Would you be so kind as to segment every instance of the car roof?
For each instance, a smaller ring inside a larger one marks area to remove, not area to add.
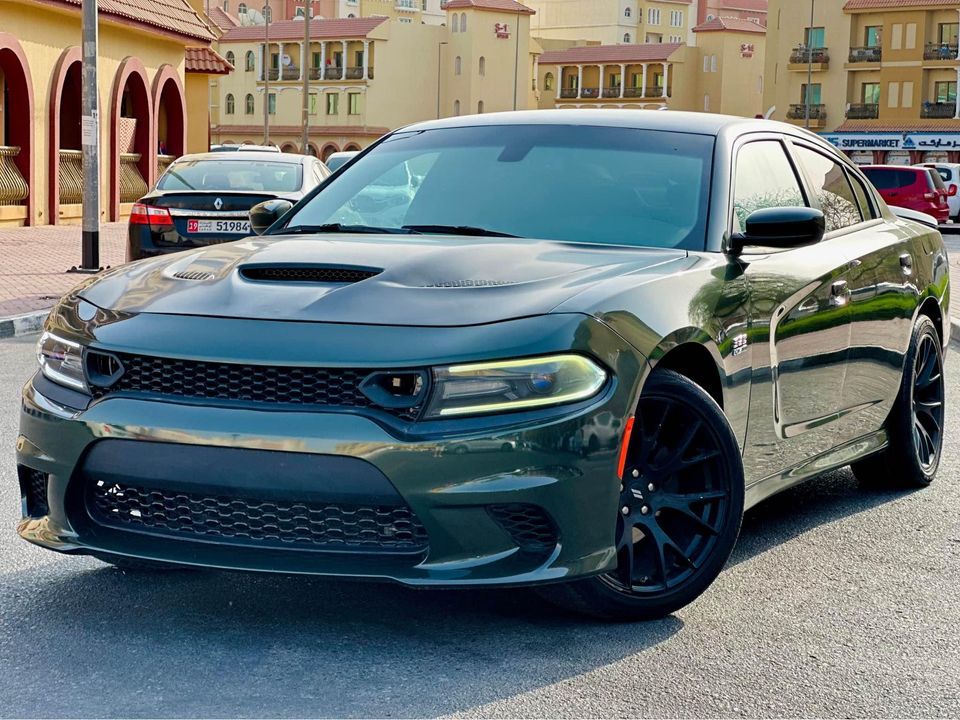
[[[330,154],[327,158],[342,157],[352,157],[358,155],[360,151],[341,151]]]
[[[796,133],[798,127],[775,121],[706,113],[679,111],[647,111],[612,109],[554,109],[480,114],[425,121],[408,126],[401,130],[421,130],[466,127],[518,125],[561,125],[618,127],[712,135],[719,135],[723,130],[782,132]]]
[[[265,153],[261,151],[239,151],[227,153],[214,151],[212,152],[188,154],[178,157],[176,161],[198,161],[202,160],[235,161],[278,162],[292,164],[303,164],[313,156],[290,153]]]
[[[862,169],[876,169],[885,170],[908,171],[912,171],[916,173],[923,172],[927,172],[933,169],[925,166],[905,165],[879,165],[869,164],[858,166]]]

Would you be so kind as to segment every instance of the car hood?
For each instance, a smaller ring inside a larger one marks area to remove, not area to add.
[[[102,308],[119,312],[214,316],[232,318],[393,325],[442,326],[470,325],[544,314],[564,303],[564,311],[578,311],[575,297],[600,283],[635,274],[637,284],[662,273],[675,272],[688,255],[685,251],[636,248],[517,239],[410,236],[325,235],[321,237],[283,236],[251,239],[140,261],[109,271],[79,291],[83,298]],[[327,270],[358,269],[369,277],[349,282],[314,282],[281,278],[292,267]],[[265,269],[278,280],[249,279],[252,272]]]

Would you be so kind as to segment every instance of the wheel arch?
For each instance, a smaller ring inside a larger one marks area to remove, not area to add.
[[[695,383],[706,391],[717,403],[720,408],[724,408],[725,375],[719,353],[716,347],[703,331],[688,330],[664,341],[650,356],[651,369],[666,369],[674,371]]]
[[[944,346],[945,340],[945,333],[943,313],[939,303],[935,297],[929,296],[919,304],[914,323],[921,316],[925,316],[930,318],[936,328],[941,346]]]

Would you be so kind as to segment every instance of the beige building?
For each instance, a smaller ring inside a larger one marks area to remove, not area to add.
[[[698,0],[531,0],[527,4],[537,12],[532,24],[534,37],[550,40],[585,41],[606,45],[648,43],[678,43],[691,41],[690,33],[698,19]]]
[[[271,23],[267,48],[264,26],[230,28],[220,37],[219,50],[237,69],[216,83],[211,138],[213,143],[270,142],[288,151],[300,150],[301,134],[303,72],[309,73],[310,152],[323,157],[339,150],[363,148],[388,131],[407,124],[436,117],[527,108],[537,102],[534,89],[536,46],[530,39],[531,9],[513,0],[450,0],[445,6],[445,26],[401,22],[399,18],[369,17],[312,21],[310,48],[303,52],[303,20]],[[264,133],[264,102],[269,110],[269,138]]]
[[[580,107],[662,109],[715,112],[754,117],[762,110],[764,30],[759,24],[734,18],[726,19],[716,18],[695,28],[696,47],[680,43],[651,43],[627,45],[583,45],[558,49],[559,41],[543,41],[547,50],[538,58],[538,83],[541,90],[539,108]]]
[[[958,35],[960,28],[960,3],[956,0],[841,0],[815,3],[812,24],[809,4],[788,0],[770,0],[764,105],[775,108],[773,116],[821,132],[858,162],[908,163],[934,159],[960,161],[960,107],[957,100],[957,85],[960,74]]]

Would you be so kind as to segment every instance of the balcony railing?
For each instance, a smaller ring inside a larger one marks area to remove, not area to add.
[[[604,98],[619,98],[621,94],[621,87],[608,87],[603,89],[602,94]]]
[[[960,49],[957,44],[939,43],[929,43],[925,45],[924,56],[924,60],[956,60]]]
[[[624,96],[630,98],[661,98],[663,95],[663,88],[654,86],[645,88],[630,87],[626,88]]]
[[[810,63],[819,64],[825,64],[829,63],[829,56],[827,48],[807,48],[802,46],[793,49],[790,58],[790,64],[806,64]]]
[[[281,69],[274,68],[269,70],[267,74],[270,81],[284,80],[287,81],[300,79],[300,71],[298,67],[291,66],[287,66]]]
[[[148,187],[140,172],[137,164],[141,158],[140,153],[121,153],[120,158],[119,178],[120,194],[120,203],[134,202],[147,193]]]
[[[600,88],[594,88],[584,87],[582,91],[581,97],[586,98],[598,98],[600,95]]]
[[[561,91],[561,98],[568,99],[577,98],[579,94],[578,88],[562,88]]]
[[[78,204],[82,202],[83,188],[83,171],[82,150],[59,149],[58,162],[58,177],[59,195],[58,199],[60,204]]]
[[[343,79],[343,67],[327,67],[324,72],[324,80],[339,80]]]
[[[854,63],[870,63],[881,62],[882,58],[882,48],[878,46],[870,47],[854,47],[850,49],[849,62]]]
[[[942,102],[925,102],[921,109],[921,117],[932,119],[950,119],[955,117],[956,111],[956,102],[950,102],[944,103]]]
[[[14,146],[0,146],[0,206],[21,205],[27,198],[29,194],[29,187],[15,163],[21,148]]]
[[[875,119],[879,117],[879,104],[873,103],[862,103],[860,104],[850,104],[846,112],[847,119]]]
[[[806,118],[806,104],[791,104],[788,109],[787,114],[787,118],[797,120],[802,120]],[[809,107],[809,117],[813,120],[826,120],[826,114],[825,105],[821,104],[811,104]]]

